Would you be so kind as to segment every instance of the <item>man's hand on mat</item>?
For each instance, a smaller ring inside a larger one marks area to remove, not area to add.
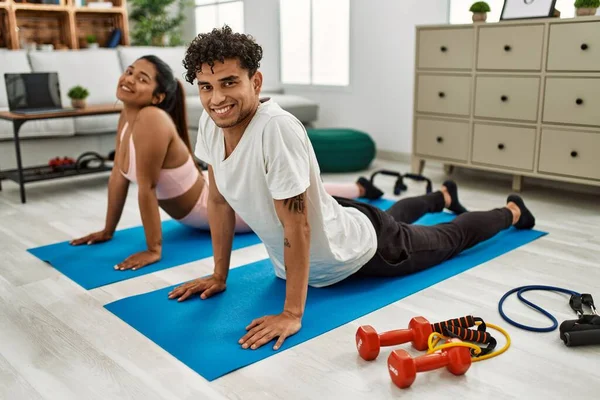
[[[127,270],[129,269],[136,270],[143,267],[153,263],[157,262],[161,259],[161,255],[159,252],[147,251],[143,251],[130,256],[124,261],[113,267],[117,270]]]
[[[105,231],[99,231],[78,239],[75,239],[70,242],[71,245],[76,245],[87,244],[89,245],[108,241],[112,239],[113,235]]]
[[[168,297],[171,299],[178,298],[178,301],[183,301],[195,294],[200,294],[201,299],[206,299],[213,295],[221,292],[226,289],[226,283],[224,279],[219,276],[211,275],[211,276],[194,280],[177,287],[170,292]]]
[[[273,349],[278,350],[284,342],[286,338],[293,335],[299,331],[301,327],[301,318],[298,317],[288,312],[284,311],[283,313],[276,315],[265,316],[252,321],[250,325],[245,328],[249,332],[241,338],[239,342],[244,349],[250,348],[254,350],[268,343],[276,337],[279,337]]]

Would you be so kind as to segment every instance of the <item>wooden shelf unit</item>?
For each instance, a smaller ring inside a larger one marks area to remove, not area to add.
[[[8,16],[8,12],[7,8],[4,8],[2,2],[0,2],[0,48],[11,48],[12,44],[9,35],[9,31],[8,27],[9,23]]]
[[[129,30],[126,0],[112,0],[113,8],[94,8],[86,6],[76,5],[77,0],[58,0],[58,4],[43,4],[25,1],[5,0],[0,0],[0,48],[17,50],[23,48],[21,44],[34,42],[38,45],[43,44],[52,44],[56,50],[67,49],[78,49],[87,47],[86,37],[91,34],[95,35],[100,46],[104,48],[113,30],[117,28],[121,30],[120,45],[129,45]]]

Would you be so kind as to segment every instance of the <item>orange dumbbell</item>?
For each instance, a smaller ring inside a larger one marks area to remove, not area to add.
[[[441,353],[436,353],[424,355],[413,359],[407,351],[403,350],[393,350],[388,359],[388,371],[394,384],[401,388],[406,388],[412,385],[418,372],[424,372],[445,367],[454,375],[464,375],[471,366],[471,356],[469,348],[457,346],[441,350]],[[462,342],[458,339],[450,339],[449,342]]]
[[[422,351],[428,349],[428,338],[433,331],[430,323],[423,317],[416,317],[411,319],[408,329],[403,329],[390,331],[378,334],[372,326],[368,325],[359,327],[356,333],[356,343],[357,349],[361,357],[368,361],[376,359],[379,354],[381,347],[390,346],[411,342],[417,350]]]

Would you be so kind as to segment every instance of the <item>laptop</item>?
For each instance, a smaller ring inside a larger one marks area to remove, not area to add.
[[[7,98],[10,111],[17,114],[35,114],[61,112],[74,110],[74,108],[62,108],[58,74],[59,73],[52,72],[48,73],[5,73],[4,76],[7,94]]]

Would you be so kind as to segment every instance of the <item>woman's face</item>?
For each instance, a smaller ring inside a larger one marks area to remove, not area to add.
[[[157,86],[156,77],[157,72],[155,66],[150,62],[141,58],[127,68],[121,76],[118,82],[116,97],[126,105],[141,107],[160,103],[165,95],[154,96],[153,94]]]

